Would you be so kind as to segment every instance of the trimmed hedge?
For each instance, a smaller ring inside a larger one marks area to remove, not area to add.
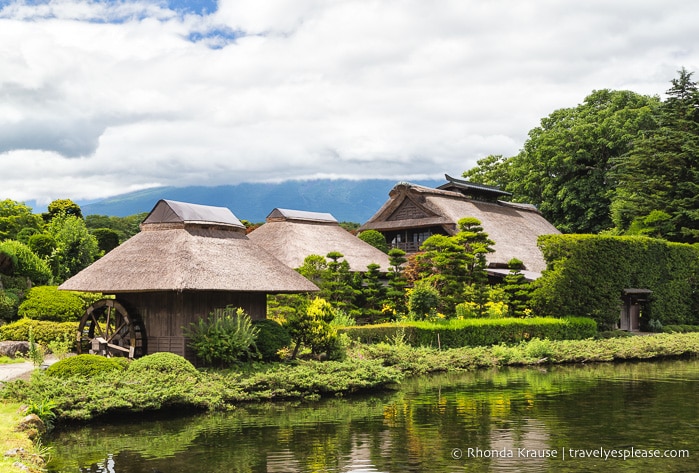
[[[340,333],[346,333],[350,338],[366,343],[388,342],[401,340],[413,346],[428,346],[446,348],[455,348],[467,346],[485,346],[503,343],[509,344],[529,340],[533,338],[558,340],[593,338],[597,331],[597,324],[590,318],[542,318],[522,319],[516,318],[451,320],[442,323],[418,322],[394,323],[340,328]]]
[[[25,341],[29,340],[29,329],[32,328],[33,334],[36,342],[45,345],[54,340],[64,340],[66,336],[70,339],[75,339],[78,328],[78,322],[58,322],[40,321],[24,318],[14,322],[0,326],[0,341],[10,340],[19,341]]]
[[[622,300],[622,290],[626,288],[641,288],[653,291],[649,311],[645,311],[641,319],[642,329],[647,329],[651,318],[663,325],[676,324],[699,324],[699,245],[682,244],[644,237],[626,237],[595,235],[541,235],[537,241],[547,262],[548,268],[534,284],[536,288],[532,294],[532,305],[539,314],[555,316],[562,313],[574,316],[594,318],[602,328],[611,329],[618,323]]]
[[[699,325],[667,325],[662,327],[662,333],[686,333],[699,332]]]
[[[46,371],[47,375],[64,379],[77,376],[88,378],[104,372],[126,369],[128,361],[124,358],[109,358],[102,356],[91,354],[82,354],[73,357],[69,357],[59,361],[48,367]]]
[[[177,375],[187,375],[198,376],[199,372],[190,362],[180,355],[168,352],[157,352],[132,361],[128,368],[128,373],[147,373],[151,372],[164,373],[169,373]]]
[[[277,322],[271,319],[254,320],[252,325],[258,329],[255,345],[259,353],[264,361],[279,361],[278,351],[283,348],[291,345],[292,340],[288,330]]]
[[[79,321],[83,315],[85,307],[85,301],[76,293],[68,291],[59,291],[57,286],[37,286],[30,289],[25,299],[20,305],[18,309],[18,315],[21,317],[26,317],[31,319],[58,322]]]

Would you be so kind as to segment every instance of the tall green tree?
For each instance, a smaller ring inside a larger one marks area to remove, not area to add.
[[[18,236],[23,230],[29,229],[38,233],[42,227],[43,223],[40,217],[32,213],[32,209],[25,204],[10,199],[0,200],[0,241],[7,240],[19,240]]]
[[[403,266],[407,263],[406,252],[398,248],[393,248],[388,252],[389,260],[389,266],[387,275],[388,279],[388,288],[386,294],[386,298],[391,308],[394,312],[393,317],[399,313],[405,313],[407,309],[406,305],[405,292],[408,283],[403,271]]]
[[[83,219],[74,215],[58,214],[46,225],[46,232],[53,237],[56,246],[50,258],[50,263],[56,282],[62,282],[91,264],[100,256],[100,252],[97,240],[87,229]]]
[[[360,292],[362,301],[361,314],[371,322],[374,322],[381,318],[382,314],[381,309],[382,305],[385,300],[387,290],[381,280],[380,264],[372,263],[367,266],[367,270],[363,275],[363,281]]]
[[[699,91],[691,73],[683,68],[671,82],[672,86],[667,92],[667,98],[656,111],[655,119],[658,126],[639,136],[634,145],[622,158],[617,160],[614,175],[618,183],[612,205],[612,215],[617,228],[626,233],[645,234],[662,237],[674,241],[694,243],[699,241]]]
[[[69,199],[58,199],[53,201],[48,205],[47,212],[42,215],[44,221],[49,222],[55,217],[61,215],[65,215],[74,216],[82,219],[83,217],[81,208],[76,203]]]
[[[659,99],[641,95],[628,91],[613,91],[605,89],[592,92],[579,106],[557,110],[541,120],[541,125],[531,130],[522,150],[518,155],[507,159],[497,156],[490,156],[478,162],[478,167],[464,172],[464,177],[475,182],[498,186],[512,193],[515,201],[535,204],[546,218],[564,233],[594,233],[611,228],[610,207],[614,191],[609,175],[613,158],[624,156],[630,149],[639,133],[657,127],[653,117],[654,110],[659,106]]]

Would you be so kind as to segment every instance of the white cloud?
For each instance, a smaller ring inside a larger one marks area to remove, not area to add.
[[[628,89],[647,94],[663,94],[679,68],[699,69],[694,3],[689,0],[651,1],[523,2],[517,0],[425,2],[421,0],[220,0],[217,12],[204,16],[175,11],[156,3],[52,0],[40,4],[10,3],[0,9],[0,198],[51,200],[55,198],[97,198],[155,185],[200,185],[322,176],[408,178],[458,175],[486,154],[513,155],[520,149],[530,129],[556,108],[576,106],[595,88]]]

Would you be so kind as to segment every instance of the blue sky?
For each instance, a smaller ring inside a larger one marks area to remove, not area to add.
[[[557,108],[576,106],[595,89],[624,89],[661,96],[680,67],[699,72],[699,41],[695,1],[587,0],[583,2],[500,0],[399,0],[231,0],[158,3],[151,1],[91,2],[73,0],[17,1],[0,0],[0,181],[0,198],[46,202],[58,198],[93,199],[160,185],[212,185],[322,177],[410,179],[441,178],[445,172],[457,176],[487,154],[515,155],[522,147],[529,131]]]

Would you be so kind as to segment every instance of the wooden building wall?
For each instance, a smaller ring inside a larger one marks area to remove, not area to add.
[[[202,318],[206,318],[216,309],[224,308],[229,305],[236,307],[242,307],[253,320],[264,319],[266,315],[266,293],[244,293],[217,291],[162,291],[164,292],[124,293],[116,295],[118,299],[141,318],[146,337],[146,354],[167,351],[183,356],[192,362],[196,362],[194,355],[187,346],[187,342],[183,330]]]

